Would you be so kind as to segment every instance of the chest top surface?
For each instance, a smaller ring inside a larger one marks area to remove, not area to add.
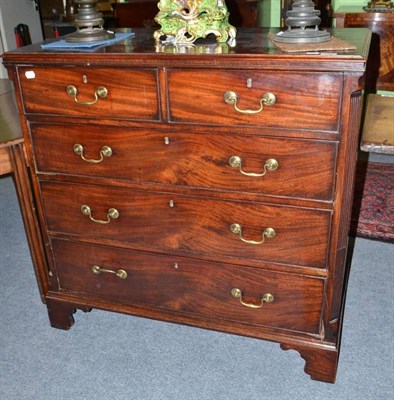
[[[361,28],[357,29],[336,29],[332,31],[334,36],[356,46],[356,50],[342,52],[285,53],[278,49],[268,37],[269,33],[275,33],[279,30],[258,28],[245,28],[238,31],[236,43],[232,48],[229,44],[204,41],[190,46],[184,46],[164,45],[156,43],[153,38],[153,30],[143,29],[134,29],[134,36],[108,46],[102,46],[87,50],[76,49],[71,51],[43,49],[40,43],[17,49],[3,55],[4,64],[33,63],[46,64],[92,64],[108,64],[116,66],[139,64],[160,66],[183,67],[195,68],[201,66],[213,68],[234,68],[251,67],[270,68],[274,67],[291,69],[302,68],[357,71],[364,70],[367,57],[370,39],[370,30]]]

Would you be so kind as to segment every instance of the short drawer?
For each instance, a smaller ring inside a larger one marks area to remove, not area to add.
[[[105,126],[91,126],[74,124],[70,125],[62,124],[34,124],[30,126],[34,154],[38,171],[43,172],[93,176],[126,179],[135,181],[140,180],[140,151],[149,151],[142,142],[144,137],[140,130],[135,130]]]
[[[19,69],[19,74],[26,113],[32,113],[62,115],[81,117],[119,118],[141,120],[159,120],[159,114],[157,80],[157,73],[155,69],[141,69],[73,68],[63,68],[25,67]]]
[[[169,117],[171,122],[189,122],[193,123],[266,127],[277,127],[291,129],[304,129],[326,131],[338,131],[339,122],[340,96],[342,89],[342,75],[334,73],[290,73],[274,71],[219,71],[197,70],[191,71],[169,70],[168,75],[169,107]],[[274,94],[276,103],[270,106],[262,104],[263,96],[268,93]],[[226,103],[225,98],[232,92],[237,98],[236,105],[232,102]]]
[[[259,325],[318,334],[319,331],[324,283],[324,279],[260,270],[255,268],[239,267],[202,261],[130,251],[103,246],[76,243],[53,239],[52,244],[60,288],[64,290],[90,295],[99,298],[126,304],[163,309],[195,315],[199,317],[230,321],[252,325]],[[234,297],[237,293],[232,289],[239,289],[243,297]],[[260,308],[251,308],[250,306],[261,306]],[[265,296],[266,301],[260,301]]]
[[[88,127],[81,125],[32,125],[31,130],[38,171],[83,175],[90,175],[156,183],[264,194],[329,201],[333,195],[336,154],[337,143],[333,142],[306,140],[269,138],[258,136],[250,137],[242,135],[199,134],[157,132],[111,127]]]
[[[135,249],[170,252],[187,255],[197,254],[213,259],[225,258],[244,263],[248,259],[258,262],[266,261],[322,268],[326,267],[326,260],[331,213],[327,211],[273,205],[242,201],[229,201],[170,193],[160,193],[112,188],[100,186],[68,183],[42,182],[41,188],[48,227],[51,231],[93,238],[127,243]]]

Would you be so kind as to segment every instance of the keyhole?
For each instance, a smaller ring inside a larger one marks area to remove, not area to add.
[[[83,75],[82,80],[85,85],[88,81],[87,75]]]

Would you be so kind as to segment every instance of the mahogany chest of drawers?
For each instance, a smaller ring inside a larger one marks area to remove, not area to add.
[[[97,308],[280,342],[283,349],[296,349],[306,361],[305,371],[314,379],[334,382],[336,374],[346,282],[346,255],[361,105],[361,88],[370,36],[366,29],[338,30],[334,34],[358,46],[355,52],[339,54],[308,54],[288,55],[275,49],[264,30],[252,29],[239,32],[236,47],[204,44],[186,48],[155,47],[151,32],[138,29],[135,37],[88,52],[43,51],[37,44],[4,55],[4,62],[14,81],[32,174],[32,184],[46,261],[35,267],[52,327],[70,329],[75,310]]]

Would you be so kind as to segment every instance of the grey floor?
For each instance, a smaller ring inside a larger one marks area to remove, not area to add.
[[[212,400],[231,399],[254,400],[342,399],[389,400],[394,399],[393,332],[393,275],[394,246],[387,243],[360,239],[356,240],[349,285],[344,325],[342,347],[336,385],[312,381],[303,371],[304,362],[295,351],[283,352],[277,344],[198,329],[94,310],[87,314],[76,312],[76,325],[69,331],[56,330],[49,326],[45,307],[40,301],[12,181],[8,176],[0,179],[0,400],[131,400],[135,399],[144,400]]]

